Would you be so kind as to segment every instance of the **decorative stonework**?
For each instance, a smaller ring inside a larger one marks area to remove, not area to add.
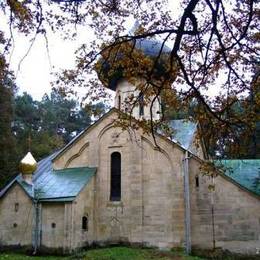
[[[71,163],[71,162],[80,156],[85,149],[89,146],[89,142],[86,142],[79,150],[77,153],[72,155],[67,161],[64,168],[68,168],[68,167]]]
[[[112,143],[114,143],[114,144],[118,143],[119,139],[120,133],[116,132],[113,132],[111,136]]]

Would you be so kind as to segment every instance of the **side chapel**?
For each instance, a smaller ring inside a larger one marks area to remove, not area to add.
[[[195,146],[195,137],[198,127],[196,123],[185,120],[174,120],[169,123],[175,134],[171,140],[160,134],[155,135],[160,149],[155,146],[152,136],[143,133],[142,129],[125,131],[113,124],[123,109],[124,100],[130,95],[138,95],[136,88],[123,77],[106,86],[116,92],[115,106],[91,126],[83,131],[61,150],[38,162],[37,166],[32,156],[29,152],[21,163],[21,172],[0,193],[0,247],[31,247],[35,250],[52,249],[70,252],[76,249],[95,244],[101,245],[121,243],[159,247],[165,249],[176,247],[185,247],[188,252],[192,247],[205,248],[221,247],[236,252],[257,254],[260,247],[260,187],[255,184],[255,180],[259,178],[260,160],[228,160],[222,162],[232,170],[220,172],[216,178],[205,176],[201,173],[200,164],[207,159],[207,153],[202,142]],[[161,43],[153,40],[141,40],[135,45],[148,55],[156,55],[160,49]],[[150,117],[149,104],[144,107],[141,103],[133,109],[133,116],[137,119]],[[160,105],[158,99],[153,106],[155,121],[160,115]],[[208,188],[213,185],[214,189]]]

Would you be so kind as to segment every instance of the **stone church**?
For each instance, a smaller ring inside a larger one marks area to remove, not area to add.
[[[236,252],[258,254],[260,249],[260,195],[259,178],[260,160],[227,160],[222,162],[229,170],[219,173],[217,177],[203,176],[200,166],[208,157],[202,141],[195,145],[195,137],[198,130],[197,124],[186,120],[174,120],[169,123],[175,134],[171,140],[160,134],[156,134],[157,147],[152,136],[143,132],[141,128],[137,130],[123,130],[114,123],[122,111],[123,102],[129,95],[136,94],[136,88],[124,78],[120,78],[109,87],[116,92],[115,106],[92,125],[83,131],[62,149],[37,163],[37,169],[33,172],[36,163],[29,152],[23,161],[21,173],[8,184],[0,193],[0,247],[12,246],[31,247],[35,250],[52,249],[68,252],[95,244],[101,245],[121,243],[158,247],[166,250],[175,247],[185,247],[188,252],[192,248],[212,248],[219,247]],[[133,109],[133,116],[137,119],[149,117],[149,107],[140,104]],[[158,49],[158,43],[146,39],[141,48],[145,51]],[[155,117],[160,117],[160,106],[158,100],[153,106]]]

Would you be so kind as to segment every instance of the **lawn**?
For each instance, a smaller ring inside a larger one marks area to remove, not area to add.
[[[79,253],[75,255],[65,257],[51,256],[27,256],[22,254],[10,253],[0,253],[0,260],[21,260],[25,259],[46,260],[75,260],[79,259],[90,260],[151,260],[195,260],[202,260],[202,258],[190,256],[186,256],[181,252],[168,252],[151,249],[145,249],[135,248],[123,247],[117,246],[119,247],[114,247],[98,249],[92,249]]]

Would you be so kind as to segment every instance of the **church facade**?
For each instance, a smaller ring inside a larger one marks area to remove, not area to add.
[[[192,247],[208,248],[221,247],[236,251],[255,253],[260,243],[259,221],[260,211],[259,194],[255,194],[227,176],[221,174],[214,179],[201,175],[200,164],[204,160],[202,152],[192,153],[193,137],[189,140],[189,147],[158,135],[157,140],[160,150],[155,146],[151,137],[142,134],[141,129],[133,134],[113,126],[119,112],[114,108],[59,152],[39,162],[38,168],[32,177],[32,184],[26,182],[21,174],[1,192],[0,205],[0,246],[32,246],[36,249],[46,248],[59,249],[66,252],[95,243],[99,244],[124,243],[154,246],[161,248],[183,247],[190,243]],[[213,192],[209,188],[213,180],[215,187]],[[181,122],[183,131],[185,131],[185,122]],[[188,125],[189,131],[192,125]]]
[[[34,250],[51,249],[67,252],[95,244],[101,245],[122,243],[163,248],[184,247],[189,252],[192,247],[205,248],[221,247],[232,251],[256,254],[260,247],[260,193],[259,186],[254,186],[254,182],[259,174],[260,160],[231,160],[225,163],[233,168],[233,175],[220,171],[217,177],[204,176],[200,166],[208,158],[202,142],[195,143],[198,129],[195,123],[183,120],[173,120],[169,125],[175,132],[174,138],[170,139],[160,134],[155,135],[157,146],[152,136],[143,132],[142,128],[122,130],[116,123],[122,111],[124,99],[135,92],[135,87],[125,80],[120,78],[116,85],[116,108],[112,109],[90,127],[82,132],[61,150],[40,161],[35,172],[31,175],[20,174],[0,192],[0,247],[12,246],[33,247]],[[148,117],[149,108],[140,106],[134,108],[132,115],[137,119]],[[153,107],[155,116],[159,115],[160,104],[155,102]]]

